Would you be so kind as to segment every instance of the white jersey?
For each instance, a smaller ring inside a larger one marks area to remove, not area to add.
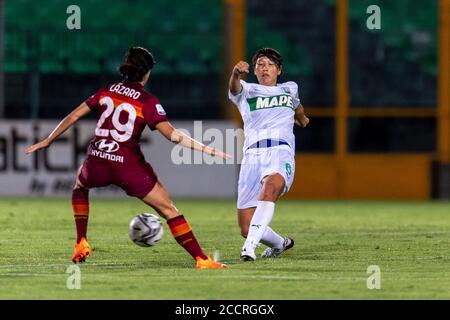
[[[287,82],[279,84],[275,86],[266,86],[254,83],[250,83],[240,80],[242,87],[242,91],[235,96],[228,92],[229,98],[238,108],[241,114],[244,124],[244,133],[245,137],[244,146],[244,152],[250,146],[258,141],[266,139],[270,139],[287,142],[292,149],[295,150],[295,137],[293,133],[293,129],[295,121],[295,111],[300,103],[298,92],[298,85],[294,82]]]

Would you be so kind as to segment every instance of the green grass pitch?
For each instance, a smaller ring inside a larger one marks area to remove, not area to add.
[[[239,260],[240,248],[243,242],[237,227],[234,201],[190,200],[179,200],[174,203],[187,218],[207,254],[219,250],[221,260],[230,266],[225,270],[196,270],[192,259],[172,238],[166,224],[163,240],[153,248],[141,248],[130,241],[127,234],[128,221],[138,212],[153,212],[139,201],[129,198],[106,200],[92,197],[88,236],[95,253],[81,267],[81,290],[70,290],[66,287],[75,234],[70,199],[0,199],[0,299],[276,299],[450,299],[450,203],[446,202],[279,201],[271,227],[296,239],[296,246],[276,259],[245,262]],[[368,290],[367,285],[367,267],[375,264],[381,269],[381,289]],[[257,253],[264,249],[260,246]]]

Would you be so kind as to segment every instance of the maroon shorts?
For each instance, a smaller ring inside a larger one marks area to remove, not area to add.
[[[78,178],[82,185],[88,188],[104,187],[113,184],[123,189],[127,195],[143,199],[153,188],[157,181],[157,176],[148,162],[139,162],[132,164],[115,164],[110,161],[95,157],[88,157],[84,162],[79,173]]]

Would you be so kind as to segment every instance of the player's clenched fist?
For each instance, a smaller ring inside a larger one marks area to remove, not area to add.
[[[249,73],[249,64],[246,62],[244,61],[240,61],[234,66],[233,70],[233,74],[237,76],[242,74],[245,73]]]
[[[247,62],[243,61],[239,61],[234,67],[231,74],[229,82],[229,89],[232,95],[236,95],[240,93],[242,91],[242,87],[240,81],[240,75],[244,73],[249,73],[249,65]]]

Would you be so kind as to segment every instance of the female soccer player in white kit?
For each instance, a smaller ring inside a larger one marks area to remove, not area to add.
[[[304,109],[300,102],[298,94],[298,85],[294,82],[276,83],[282,72],[282,56],[273,48],[264,48],[257,51],[252,60],[254,72],[259,84],[247,83],[239,78],[244,73],[249,73],[249,64],[243,61],[238,62],[234,67],[229,82],[229,98],[239,108],[244,124],[244,155],[239,176],[237,208],[238,212],[238,221],[242,236],[246,239],[241,251],[241,259],[245,261],[252,261],[256,259],[255,248],[261,242],[269,247],[261,254],[263,258],[275,257],[284,251],[293,247],[294,243],[293,239],[281,236],[269,227],[274,213],[275,203],[279,198],[290,189],[294,178],[295,166],[295,137],[293,133],[293,127],[295,123],[303,127],[308,126],[309,120],[305,115]]]

